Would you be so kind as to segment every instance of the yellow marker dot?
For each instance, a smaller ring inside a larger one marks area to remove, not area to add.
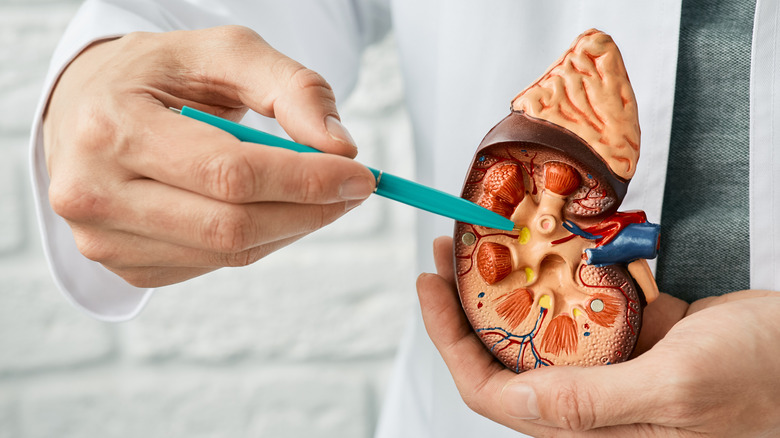
[[[526,283],[528,283],[529,284],[533,282],[535,275],[534,271],[529,267],[525,267],[524,270],[526,277]]]
[[[518,238],[518,242],[523,245],[527,244],[530,240],[531,234],[530,235],[530,230],[529,228],[524,226],[520,230]]]
[[[582,315],[582,313],[578,308],[574,308],[572,312],[572,313],[575,318],[578,317]]]
[[[549,295],[543,295],[540,299],[539,303],[540,307],[547,309],[551,309],[551,299]]]

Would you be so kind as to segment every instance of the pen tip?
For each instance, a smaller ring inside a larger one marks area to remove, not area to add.
[[[177,108],[171,107],[168,108],[168,109],[178,114],[182,113],[181,112],[181,110]]]

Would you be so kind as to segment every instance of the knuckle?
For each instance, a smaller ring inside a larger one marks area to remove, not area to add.
[[[215,258],[215,262],[218,266],[231,267],[243,267],[251,265],[261,259],[265,254],[260,248],[254,248],[236,253],[218,253]]]
[[[340,181],[340,177],[329,160],[333,157],[317,156],[313,154],[304,154],[308,156],[302,157],[299,165],[292,167],[284,181],[286,182],[283,193],[289,200],[304,204],[325,204],[334,202]]]
[[[103,157],[110,155],[120,158],[127,156],[133,152],[129,132],[136,132],[136,125],[131,119],[127,123],[126,129],[120,129],[114,115],[107,111],[101,101],[91,100],[86,102],[75,104],[67,110],[71,113],[66,117],[67,132],[62,129],[55,133],[57,139],[61,144],[60,149],[76,151],[80,157]]]
[[[137,288],[147,288],[161,286],[160,282],[155,280],[154,272],[149,268],[125,268],[121,269],[110,269],[116,274],[120,276],[127,283]]]
[[[248,27],[239,25],[227,25],[225,26],[221,26],[215,29],[225,41],[239,46],[243,44],[256,42],[262,39],[258,33]]]
[[[243,208],[238,207],[222,211],[218,211],[213,214],[212,218],[208,221],[206,233],[207,237],[207,245],[217,252],[233,254],[239,253],[245,250],[253,244],[253,225],[251,217]]]
[[[117,251],[112,246],[95,234],[83,230],[73,229],[74,238],[77,248],[82,255],[88,259],[106,265],[108,265],[116,263],[118,255]]]
[[[95,191],[89,189],[87,184],[82,184],[77,181],[62,181],[54,178],[49,188],[49,201],[52,208],[55,213],[64,218],[76,222],[96,222],[107,217],[109,210],[109,200]]]
[[[312,88],[324,90],[331,95],[332,89],[330,85],[320,74],[301,65],[297,65],[290,78],[290,83],[294,89],[303,90],[311,89]]]
[[[100,135],[101,131],[97,128],[96,124],[100,123],[101,117],[95,114],[92,110],[92,106],[88,104],[75,105],[72,109],[75,123],[70,124],[71,132],[74,145],[80,149],[85,148],[89,149],[89,146],[97,142],[93,140],[96,135]]]
[[[199,163],[196,171],[198,180],[209,194],[227,202],[238,203],[251,200],[254,193],[255,177],[251,164],[243,157],[230,154],[218,154]]]
[[[553,410],[551,419],[566,429],[577,432],[588,430],[593,428],[595,424],[595,414],[593,410],[593,403],[589,398],[588,391],[581,390],[571,385],[566,385],[558,389],[553,399]]]
[[[66,219],[74,220],[75,212],[75,202],[72,200],[81,198],[80,193],[75,193],[77,189],[68,185],[61,183],[57,183],[56,180],[52,180],[48,190],[49,202],[53,211],[58,215]]]
[[[327,207],[323,205],[319,205],[312,209],[309,215],[307,216],[306,231],[310,231],[317,230],[323,227],[331,222],[333,220],[329,220],[329,216],[327,211]]]
[[[300,189],[299,193],[301,202],[307,204],[312,203],[316,203],[323,198],[323,195],[327,189],[326,184],[322,177],[316,172],[307,172],[300,176]]]
[[[78,103],[72,106],[69,110],[72,116],[71,118],[74,122],[70,128],[74,138],[78,140],[80,145],[93,143],[98,147],[106,146],[102,143],[108,141],[116,126],[113,116],[103,107],[102,100],[96,99],[90,99]]]

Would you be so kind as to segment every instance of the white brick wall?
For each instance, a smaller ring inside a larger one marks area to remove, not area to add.
[[[94,321],[70,306],[53,286],[44,261],[30,196],[26,152],[29,125],[50,54],[63,28],[78,6],[79,1],[0,0],[0,183],[0,437],[228,437],[251,436],[286,437],[366,437],[372,434],[390,366],[408,311],[415,305],[413,219],[412,209],[380,198],[371,199],[340,221],[247,268],[225,270],[159,291],[139,319],[114,326]],[[401,100],[401,88],[391,39],[369,51],[357,93],[341,106],[342,118],[361,147],[360,161],[406,177],[413,174],[409,127]]]

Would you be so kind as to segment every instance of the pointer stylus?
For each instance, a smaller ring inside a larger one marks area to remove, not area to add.
[[[509,231],[513,230],[514,224],[511,220],[483,207],[462,198],[454,196],[442,191],[429,187],[368,167],[376,179],[376,194],[410,205],[417,208],[467,223]],[[180,109],[170,108],[183,115],[206,123],[229,133],[242,141],[283,148],[303,153],[322,152],[316,149],[251,128],[189,107],[185,106]]]

